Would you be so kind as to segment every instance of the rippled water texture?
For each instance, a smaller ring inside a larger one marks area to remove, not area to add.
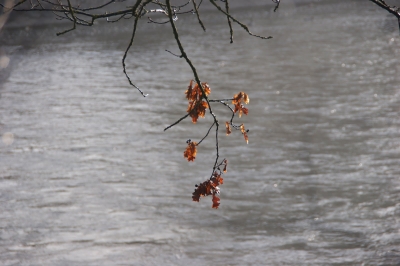
[[[66,28],[65,24],[29,26],[8,22],[1,36],[2,61],[0,95],[0,265],[389,265],[400,265],[400,106],[400,40],[396,19],[368,1],[346,1],[283,3],[277,13],[272,13],[272,5],[232,10],[255,33],[275,37],[269,41],[252,38],[238,26],[234,26],[234,43],[230,44],[226,18],[214,12],[202,14],[208,33],[203,33],[194,16],[179,17],[178,27],[184,45],[202,79],[210,84],[213,98],[227,98],[242,90],[250,95],[249,115],[239,119],[250,129],[248,146],[238,131],[227,137],[220,133],[221,156],[228,158],[230,164],[221,189],[221,207],[217,210],[211,209],[211,199],[206,198],[197,203],[190,201],[194,185],[209,177],[215,154],[214,139],[210,137],[200,146],[195,163],[187,163],[182,156],[187,139],[201,140],[212,121],[209,116],[194,125],[188,120],[163,133],[164,127],[181,117],[186,111],[184,92],[192,75],[185,61],[164,51],[179,53],[169,26],[141,23],[136,42],[127,59],[128,71],[137,85],[151,96],[144,98],[128,84],[122,73],[121,60],[132,29],[132,21],[84,28],[57,38],[55,33]],[[222,106],[213,106],[222,123],[229,119],[229,111]]]

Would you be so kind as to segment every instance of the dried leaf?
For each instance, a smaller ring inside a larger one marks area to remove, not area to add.
[[[232,104],[237,105],[235,104],[239,104],[243,101],[246,104],[250,103],[249,102],[249,98],[247,94],[243,92],[239,92],[239,93],[234,95],[232,102]]]
[[[240,128],[245,140],[246,140],[247,145],[248,143],[248,137],[247,132],[249,131],[245,130],[244,124],[242,124],[241,123]]]
[[[206,196],[212,195],[212,201],[213,203],[212,208],[218,208],[220,199],[220,198],[215,195],[219,195],[220,191],[219,187],[218,186],[223,183],[223,178],[216,172],[214,172],[212,177],[208,180],[204,182],[199,185],[196,185],[196,188],[192,195],[192,196],[193,201],[195,201],[199,202],[200,198]]]
[[[224,163],[223,173],[226,173],[227,171],[227,166],[228,162],[225,158]]]
[[[215,184],[215,187],[221,185],[219,184],[223,184],[223,178],[216,172],[214,172],[213,176],[210,180]]]
[[[199,117],[205,117],[205,111],[208,107],[208,103],[205,101],[191,101],[189,103],[187,111],[192,119],[192,123],[196,123]]]
[[[232,132],[231,125],[230,127],[230,122],[226,122],[225,126],[226,124],[226,135],[230,135]]]
[[[220,204],[220,198],[214,195],[213,196],[212,201],[213,203],[212,208],[218,209],[218,208]]]
[[[196,149],[197,144],[198,143],[194,142],[189,141],[185,151],[184,152],[184,158],[187,158],[188,161],[194,161],[194,160],[196,157],[197,151],[197,147]]]
[[[209,83],[204,82],[200,84],[202,85],[202,86],[206,96],[208,96],[211,92],[211,90],[208,84]]]
[[[187,91],[186,89],[185,95],[186,93],[186,98],[190,101],[200,101],[202,98],[202,94],[203,94],[201,89],[198,85],[194,80],[191,80]],[[204,92],[206,96],[211,92],[211,90],[208,84],[204,82],[200,84],[203,88]]]
[[[239,103],[235,104],[234,114],[235,113],[238,111],[239,111],[239,117],[241,117],[243,113],[246,115],[248,114],[248,108],[244,107],[243,104]]]
[[[248,95],[246,93],[242,93],[245,94],[243,96],[243,100],[245,104],[249,104],[249,100],[250,102]]]

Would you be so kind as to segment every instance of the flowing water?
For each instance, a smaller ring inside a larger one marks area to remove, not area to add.
[[[61,23],[7,23],[1,35],[0,136],[0,265],[400,265],[400,63],[400,40],[396,19],[370,1],[334,1],[282,2],[279,12],[273,13],[271,4],[252,8],[232,9],[233,14],[249,25],[254,33],[274,37],[268,41],[249,36],[238,25],[234,26],[234,43],[230,44],[226,18],[213,11],[202,14],[208,32],[203,33],[194,16],[181,16],[177,22],[182,41],[202,80],[210,83],[213,99],[229,98],[241,90],[250,95],[249,115],[236,120],[250,129],[248,146],[238,130],[226,137],[223,128],[220,134],[221,156],[229,160],[228,172],[221,187],[221,204],[219,210],[211,209],[211,198],[202,198],[200,203],[192,202],[191,195],[195,184],[208,179],[215,157],[214,132],[200,145],[195,163],[189,163],[182,158],[187,139],[198,141],[205,135],[212,121],[209,114],[194,125],[187,119],[163,133],[164,128],[186,113],[184,91],[193,75],[185,61],[164,51],[179,53],[170,27],[141,22],[135,44],[127,59],[128,71],[135,83],[150,95],[145,99],[129,85],[122,72],[121,60],[132,30],[132,20],[114,24],[101,23],[91,28],[79,28],[74,32],[58,37],[54,34],[69,27]],[[228,109],[215,103],[213,107],[222,124],[231,117]]]

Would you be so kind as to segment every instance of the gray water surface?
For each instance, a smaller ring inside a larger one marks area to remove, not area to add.
[[[229,30],[224,17],[212,12],[202,15],[208,31],[203,33],[194,16],[183,16],[177,21],[183,44],[198,70],[201,80],[209,83],[212,89],[211,98],[227,98],[242,90],[250,95],[249,115],[236,120],[250,129],[248,146],[239,131],[225,137],[223,129],[220,135],[221,155],[230,161],[221,190],[221,204],[219,210],[211,209],[211,199],[203,198],[200,203],[192,202],[191,195],[195,184],[208,179],[215,157],[215,143],[212,135],[202,143],[194,163],[185,162],[183,155],[187,139],[198,141],[205,135],[212,121],[209,115],[194,125],[188,119],[163,133],[164,128],[185,114],[187,105],[183,94],[193,76],[185,61],[168,53],[164,49],[179,53],[169,25],[140,24],[137,40],[127,59],[128,71],[135,83],[151,96],[144,98],[129,85],[122,72],[121,60],[131,32],[132,20],[117,24],[101,24],[91,28],[81,28],[67,35],[55,37],[55,33],[68,27],[64,24],[29,26],[10,22],[3,30],[0,41],[3,54],[11,60],[1,74],[0,95],[0,265],[400,265],[400,63],[400,41],[396,19],[368,1],[313,2],[282,5],[277,13],[272,12],[271,6],[231,10],[256,33],[275,37],[267,41],[251,37],[238,26],[234,27],[234,43],[229,45]],[[215,112],[222,123],[230,118],[229,110],[214,103]]]

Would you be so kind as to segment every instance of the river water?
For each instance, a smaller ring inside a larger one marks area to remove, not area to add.
[[[229,45],[229,31],[225,18],[212,11],[202,14],[208,33],[203,33],[194,16],[181,16],[177,22],[182,41],[202,80],[208,82],[212,88],[211,99],[227,98],[242,90],[250,95],[249,115],[236,120],[250,129],[248,146],[239,131],[225,137],[224,128],[220,135],[221,155],[230,161],[221,190],[221,204],[219,210],[211,209],[211,198],[202,198],[200,204],[190,200],[194,185],[208,179],[215,157],[214,132],[198,149],[195,163],[189,163],[182,158],[187,138],[198,142],[207,131],[211,121],[209,114],[194,126],[188,119],[163,133],[164,128],[184,115],[186,110],[184,91],[193,76],[184,60],[167,53],[165,49],[178,53],[171,29],[166,25],[148,24],[144,19],[139,26],[138,38],[127,59],[128,71],[135,83],[150,95],[145,99],[129,85],[122,72],[121,61],[132,27],[132,20],[116,24],[102,24],[82,29],[56,38],[55,33],[69,27],[64,24],[36,24],[8,22],[1,35],[2,63],[0,95],[0,265],[400,265],[400,63],[400,39],[396,19],[368,1],[346,1],[283,2],[278,12],[273,14],[271,5],[232,10],[254,33],[274,37],[268,41],[250,37],[238,26],[234,26],[234,43]],[[229,119],[229,110],[215,103],[214,110],[222,123]]]

